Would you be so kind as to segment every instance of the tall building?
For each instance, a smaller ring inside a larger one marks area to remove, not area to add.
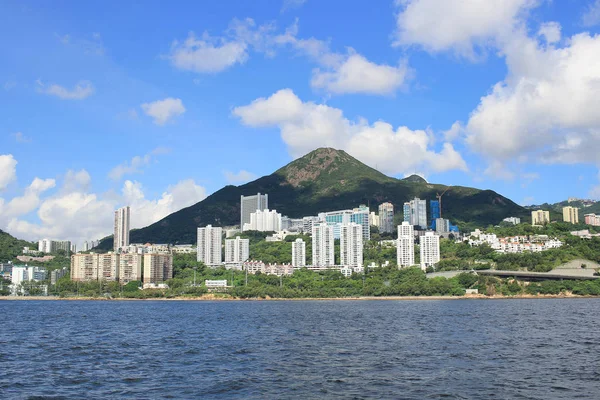
[[[537,210],[531,212],[532,218],[532,225],[544,225],[545,223],[549,223],[550,221],[549,211]]]
[[[411,207],[410,202],[405,202],[403,205],[403,221],[406,222],[410,223],[411,221]]]
[[[415,198],[408,203],[404,203],[403,212],[404,210],[404,221],[408,222],[414,226],[418,226],[422,229],[427,229],[427,218],[426,201],[418,198]]]
[[[317,266],[332,266],[335,264],[334,241],[334,227],[324,223],[313,225],[312,232],[312,265]]]
[[[450,232],[450,227],[451,225],[449,220],[447,219],[441,218],[437,218],[435,222],[436,230],[435,228],[436,233],[446,233]]]
[[[268,208],[268,194],[261,195],[259,192],[257,195],[249,196],[241,196],[240,203],[240,228],[243,232],[244,228],[244,224],[250,223],[250,215],[258,210],[262,211]]]
[[[82,251],[89,251],[91,249],[90,245],[91,244],[86,241],[83,244]]]
[[[89,281],[98,279],[98,254],[75,254],[71,256],[71,267],[70,276],[72,281]]]
[[[98,270],[97,275],[97,280],[113,281],[117,281],[119,278],[119,255],[115,253],[108,253],[104,254],[95,254],[98,258],[97,263]]]
[[[374,212],[370,212],[369,217],[369,222],[370,226],[380,227],[380,217]]]
[[[600,215],[592,214],[586,214],[584,217],[585,224],[587,224],[593,226],[600,226]]]
[[[420,236],[420,255],[421,269],[425,271],[427,267],[433,266],[440,261],[440,247],[439,236],[431,232],[426,232],[424,236]]]
[[[238,236],[234,239],[225,239],[225,263],[238,263],[240,264],[248,260],[249,256],[249,239],[243,239]]]
[[[363,239],[367,241],[370,240],[369,208],[365,205],[361,205],[357,208],[354,208],[351,215],[350,222],[352,222],[361,225],[362,229],[362,235]]]
[[[394,229],[394,208],[393,203],[387,202],[379,205],[379,216],[380,222],[379,231],[382,233],[392,233]]]
[[[197,261],[202,262],[208,266],[220,266],[222,262],[222,227],[212,227],[212,225],[207,225],[206,227],[198,228],[197,243]]]
[[[22,282],[39,281],[45,280],[47,276],[47,270],[45,267],[29,266],[13,266],[11,276],[11,283],[14,285],[18,285],[22,283]]]
[[[250,222],[244,224],[242,231],[249,231],[274,232],[281,231],[282,219],[282,215],[275,210],[263,209],[265,210],[257,210],[250,214]]]
[[[414,230],[413,226],[408,222],[404,221],[401,225],[398,226],[397,255],[397,263],[398,267],[406,267],[411,266],[415,264],[414,259]]]
[[[334,239],[340,239],[340,228],[342,225],[350,223],[353,214],[353,210],[339,210],[337,211],[333,211],[321,213],[318,214],[319,221],[327,223],[327,225],[332,226],[333,228]]]
[[[171,254],[163,253],[157,253],[153,254],[143,254],[143,283],[162,283],[173,277],[173,257]]]
[[[351,223],[341,226],[340,239],[340,262],[342,266],[357,267],[361,267],[363,264],[363,241],[362,226],[355,223]]]
[[[113,250],[116,252],[121,248],[129,246],[130,219],[130,207],[126,206],[119,209],[115,211],[114,216],[114,243]]]
[[[61,250],[68,254],[71,250],[71,241],[60,241],[47,239],[43,239],[38,242],[38,251],[45,253],[54,253]]]
[[[292,265],[297,268],[306,267],[306,245],[303,239],[297,238],[292,244]]]
[[[579,222],[579,208],[568,206],[567,207],[563,207],[563,221],[566,222],[574,224],[578,224]]]
[[[132,281],[142,281],[142,274],[143,254],[133,253],[127,253],[125,254],[119,254],[119,265],[118,269],[119,279],[119,283],[126,284]]]
[[[440,208],[440,204],[439,200],[430,200],[430,211],[431,215],[430,220],[430,229],[434,230],[435,232],[436,228],[436,220],[441,217]]]

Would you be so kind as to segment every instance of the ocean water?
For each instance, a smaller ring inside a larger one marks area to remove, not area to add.
[[[546,300],[300,301],[0,301],[0,399],[118,398],[287,399],[489,399],[600,399],[600,299],[550,299]]]

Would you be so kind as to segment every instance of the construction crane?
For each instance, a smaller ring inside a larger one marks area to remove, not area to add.
[[[441,219],[442,217],[442,196],[452,187],[448,186],[441,194],[437,193],[436,197],[437,197],[439,204],[439,213]]]

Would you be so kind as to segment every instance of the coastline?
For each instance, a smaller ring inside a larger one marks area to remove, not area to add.
[[[334,298],[239,298],[208,295],[193,297],[155,298],[137,299],[139,298],[103,298],[81,297],[68,297],[64,298],[49,296],[4,296],[0,297],[0,301],[108,301],[112,302],[117,301],[371,301],[375,300],[396,301],[416,301],[423,300],[427,301],[456,300],[496,300],[527,299],[583,299],[600,298],[600,296],[587,296],[568,294],[561,294],[557,295],[520,295],[510,296],[496,295],[492,296],[480,295],[448,296],[373,296]]]

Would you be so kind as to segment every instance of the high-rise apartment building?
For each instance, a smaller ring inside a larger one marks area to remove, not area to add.
[[[248,260],[249,256],[249,239],[243,239],[238,236],[234,239],[225,239],[225,263],[233,263],[240,264]]]
[[[342,266],[357,267],[361,267],[363,264],[363,241],[362,226],[355,223],[351,223],[341,226],[340,237],[340,262]]]
[[[47,239],[43,239],[38,242],[38,251],[45,253],[54,253],[61,250],[68,254],[72,251],[71,241],[60,241]]]
[[[258,210],[262,211],[268,208],[268,194],[261,195],[259,192],[257,195],[249,196],[241,196],[240,203],[240,230],[244,231],[244,224],[248,224],[251,222],[250,215]]]
[[[403,210],[403,221],[408,222],[414,226],[418,226],[422,229],[427,229],[427,218],[426,201],[418,198],[415,198],[409,202],[404,203]]]
[[[431,232],[426,232],[424,236],[420,236],[420,257],[421,269],[425,271],[427,267],[433,266],[440,261],[440,247],[439,236]]]
[[[387,202],[379,205],[379,217],[380,221],[379,229],[380,233],[392,233],[394,230],[394,208],[393,203]]]
[[[332,266],[335,264],[334,241],[334,227],[329,225],[326,223],[322,223],[313,225],[312,232],[312,264],[315,266]]]
[[[115,211],[114,216],[114,243],[113,250],[116,252],[121,248],[129,246],[130,219],[130,207],[126,206],[119,209]]]
[[[197,261],[202,262],[206,265],[213,267],[220,266],[222,262],[222,227],[212,227],[212,225],[207,225],[206,227],[198,228],[197,241]]]
[[[435,222],[436,222],[436,227],[435,231],[438,233],[446,233],[450,232],[450,227],[451,225],[449,220],[447,219],[441,218],[437,218]]]
[[[293,267],[297,268],[306,267],[306,245],[303,239],[297,238],[292,244],[292,263]]]
[[[161,253],[156,253],[152,254],[143,254],[143,284],[152,283],[156,284],[164,282],[173,277],[173,257],[171,254]]]
[[[532,225],[543,225],[550,222],[550,218],[549,211],[537,210],[531,212],[532,218]]]
[[[415,264],[414,257],[414,230],[413,225],[405,221],[400,225],[398,227],[397,256],[397,265],[400,267],[406,267],[411,266]]]
[[[587,224],[593,226],[600,226],[600,215],[593,214],[589,213],[591,214],[586,214],[584,217],[585,224]]]
[[[369,215],[370,213],[369,208],[365,205],[361,205],[357,208],[354,208],[351,215],[350,222],[355,223],[361,225],[363,240],[367,241],[370,240],[370,232]]]
[[[579,222],[579,208],[568,206],[567,207],[563,207],[563,221],[566,222],[574,224],[578,224]]]
[[[85,281],[98,280],[98,254],[75,254],[71,256],[71,266],[70,275],[72,281]]]
[[[374,212],[370,212],[369,217],[369,222],[370,226],[380,227],[380,218],[378,214]]]
[[[243,231],[247,231],[254,230],[252,231],[271,232],[276,232],[281,230],[282,220],[282,215],[275,210],[264,209],[266,210],[257,210],[250,214],[250,222],[243,225]]]
[[[95,254],[98,258],[97,263],[98,272],[97,273],[97,279],[107,281],[115,281],[119,279],[119,255],[115,253],[108,253],[104,254]]]
[[[352,222],[361,225],[362,228],[363,240],[370,240],[370,215],[369,208],[366,206],[362,205],[352,210],[342,210],[319,213],[318,217],[321,222],[324,222],[333,227],[334,237],[336,239],[340,239],[340,230],[342,226]]]
[[[119,266],[118,270],[119,276],[119,283],[126,284],[132,281],[142,281],[142,276],[143,254],[133,253],[127,253],[125,254],[119,254]]]

